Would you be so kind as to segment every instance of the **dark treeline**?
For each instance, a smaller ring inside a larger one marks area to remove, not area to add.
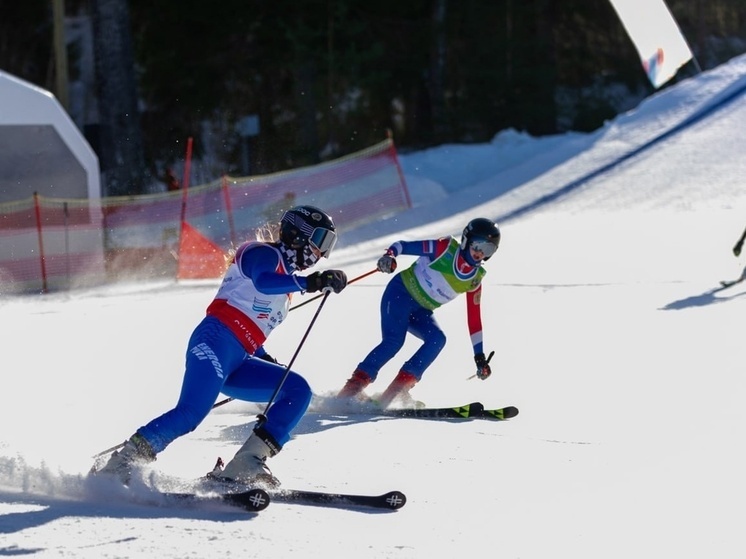
[[[90,15],[93,19],[100,126],[97,144],[103,169],[124,160],[143,171],[121,175],[110,193],[141,192],[148,173],[184,157],[184,138],[195,136],[197,154],[207,145],[226,173],[242,173],[242,143],[235,124],[251,114],[258,117],[259,135],[242,140],[250,143],[251,173],[273,172],[344,155],[382,140],[390,129],[400,150],[416,149],[447,142],[485,142],[507,127],[540,136],[569,130],[590,131],[653,92],[632,45],[608,0],[381,0],[207,1],[196,0],[66,0],[66,15]],[[0,68],[54,91],[51,8],[49,0],[0,0]],[[710,68],[746,50],[746,0],[667,0],[702,69]],[[696,68],[691,62],[678,76],[692,75]],[[74,69],[76,49],[67,49]],[[125,147],[117,138],[128,137]]]

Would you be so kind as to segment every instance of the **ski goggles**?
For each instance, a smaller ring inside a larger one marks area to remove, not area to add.
[[[473,238],[470,243],[468,247],[476,252],[481,252],[484,259],[490,258],[496,251],[498,247],[495,243],[487,239],[483,238]]]
[[[335,232],[328,229],[316,227],[309,238],[309,243],[315,248],[320,251],[321,255],[328,258],[328,257],[336,243],[337,239],[337,235]]]

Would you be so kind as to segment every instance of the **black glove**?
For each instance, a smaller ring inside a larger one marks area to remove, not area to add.
[[[397,267],[397,263],[394,256],[389,253],[387,253],[378,260],[377,264],[377,268],[380,272],[387,273],[393,273]]]
[[[740,241],[733,247],[733,252],[736,257],[738,257],[740,255],[743,243],[744,242]]]
[[[342,270],[328,270],[323,272],[315,272],[306,277],[308,292],[325,291],[333,291],[338,294],[347,286],[347,276]]]
[[[255,354],[255,357],[266,361],[271,363],[278,364],[278,361],[268,353],[266,353],[260,356]]]
[[[487,379],[491,374],[491,369],[489,365],[489,362],[494,355],[494,351],[490,354],[489,358],[485,358],[484,353],[475,354],[474,359],[477,366],[476,376],[480,379],[483,380]]]

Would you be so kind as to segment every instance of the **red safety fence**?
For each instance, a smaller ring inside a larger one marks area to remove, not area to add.
[[[223,255],[245,240],[256,237],[256,232],[269,224],[276,223],[286,208],[306,204],[317,206],[330,214],[340,231],[376,220],[411,206],[392,140],[387,140],[372,147],[344,158],[315,166],[265,176],[240,178],[224,177],[221,182],[190,189],[186,198],[184,223],[179,254],[178,275],[179,279],[220,277],[224,266]]]
[[[196,279],[221,277],[232,248],[263,231],[272,230],[287,207],[304,204],[316,205],[331,214],[340,232],[412,207],[393,143],[388,139],[365,150],[331,162],[277,174],[237,178],[227,176],[213,182],[173,192],[129,197],[115,197],[98,200],[59,200],[39,196],[0,205],[0,293],[39,292],[102,284],[123,279],[156,278]]]
[[[104,232],[101,226],[101,206],[87,200],[58,200],[35,196],[29,199],[0,205],[0,294],[32,291],[45,292],[53,288],[68,288],[101,284],[105,280],[103,247],[104,241]]]

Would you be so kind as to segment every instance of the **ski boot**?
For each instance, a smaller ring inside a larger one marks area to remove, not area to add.
[[[362,392],[372,381],[371,377],[365,372],[358,368],[353,373],[344,386],[337,395],[337,398],[350,400],[353,399],[365,400],[364,396]]]
[[[212,472],[208,473],[206,477],[209,479],[236,485],[248,485],[256,487],[276,488],[280,486],[280,482],[272,473],[266,464],[266,459],[275,455],[280,451],[281,447],[267,431],[260,427],[254,431],[229,463],[222,468],[222,461],[219,457],[218,462]]]
[[[128,485],[130,481],[133,468],[145,464],[150,463],[156,460],[156,454],[146,439],[136,432],[130,439],[126,441],[123,447],[119,450],[114,451],[106,464],[101,469],[92,469],[92,473],[97,474],[115,475],[121,480],[124,485]]]
[[[409,394],[409,391],[414,387],[418,380],[415,376],[403,370],[401,370],[383,393],[378,399],[378,402],[382,408],[387,408],[395,401],[400,401],[408,403],[415,402]]]

